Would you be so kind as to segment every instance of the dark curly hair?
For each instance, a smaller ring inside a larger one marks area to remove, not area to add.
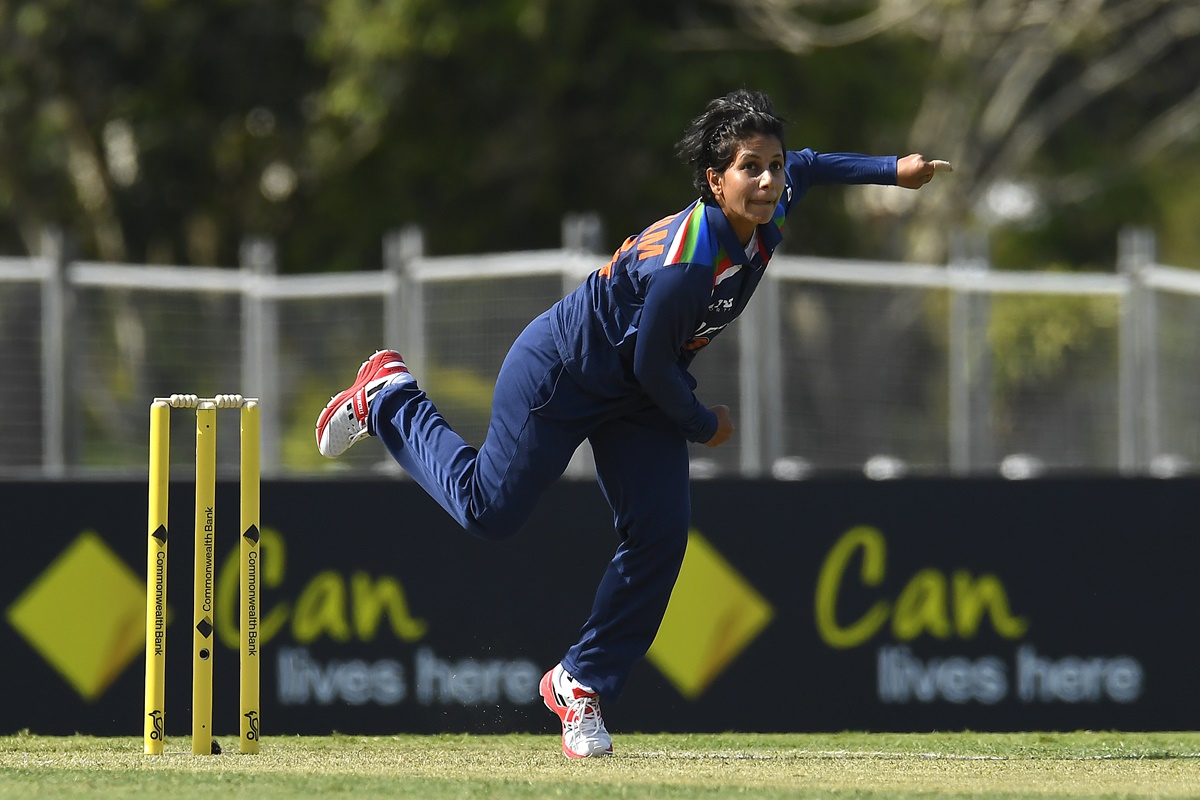
[[[716,204],[707,178],[707,169],[723,172],[731,165],[736,154],[738,144],[755,135],[774,136],[783,144],[785,120],[775,114],[771,100],[766,94],[742,89],[709,101],[704,111],[691,122],[683,137],[676,145],[676,154],[693,169],[693,185],[706,204]]]

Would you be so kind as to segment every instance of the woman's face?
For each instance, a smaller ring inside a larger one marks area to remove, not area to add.
[[[734,159],[728,168],[721,173],[711,168],[707,172],[709,184],[715,198],[743,245],[748,244],[756,226],[771,221],[785,186],[784,172],[785,158],[782,142],[775,136],[753,135],[737,144]]]

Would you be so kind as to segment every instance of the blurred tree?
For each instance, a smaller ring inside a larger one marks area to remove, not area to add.
[[[322,73],[310,65],[298,27],[303,25],[305,5],[272,0],[207,3],[182,0],[117,0],[101,4],[80,4],[62,0],[0,3],[0,221],[0,235],[10,248],[15,236],[27,251],[36,252],[40,227],[49,223],[69,229],[85,257],[177,263],[233,264],[243,232],[279,232],[289,223],[286,198],[295,187],[294,161],[303,125],[300,100],[322,83]]]
[[[873,40],[901,39],[924,46],[929,55],[929,76],[919,84],[893,79],[888,61],[875,58],[872,66],[889,80],[890,90],[908,98],[913,108],[907,146],[953,160],[958,173],[935,191],[909,196],[910,204],[893,208],[908,234],[906,256],[923,262],[944,258],[945,231],[949,225],[1002,226],[1011,222],[1052,221],[1044,231],[1061,246],[1050,255],[1074,254],[1074,262],[1096,256],[1095,237],[1085,241],[1081,229],[1105,236],[1104,247],[1111,254],[1116,225],[1139,221],[1148,214],[1146,168],[1194,147],[1200,132],[1200,96],[1195,77],[1200,66],[1200,3],[1185,0],[909,0],[725,0],[738,14],[738,28],[786,51],[801,54]],[[727,35],[721,26],[702,25],[683,32],[683,39],[707,48]]]
[[[1161,191],[1169,157],[1197,130],[1200,10],[1194,2],[1158,0],[860,0],[695,0],[661,3],[429,0],[124,0],[82,5],[64,0],[0,1],[0,250],[36,252],[43,224],[66,226],[86,258],[233,265],[244,234],[267,234],[279,240],[284,271],[363,269],[379,263],[381,236],[409,221],[424,226],[432,252],[471,252],[555,246],[563,213],[597,210],[606,222],[606,247],[692,199],[688,176],[671,152],[678,135],[707,99],[741,85],[768,91],[791,124],[791,146],[870,152],[924,150],[953,159],[960,172],[930,193],[836,191],[809,202],[787,243],[792,252],[937,260],[948,224],[990,224],[1014,231],[1001,253],[1058,261],[1110,251],[1115,224],[1178,219],[1189,204],[1183,188]],[[1019,226],[995,215],[1027,214]]]
[[[330,80],[316,98],[317,116],[310,132],[309,158],[325,181],[320,214],[338,220],[337,228],[373,246],[380,232],[403,221],[421,224],[432,250],[481,251],[557,246],[563,213],[596,210],[604,216],[608,246],[693,199],[689,174],[673,155],[674,142],[708,99],[742,85],[770,91],[784,115],[794,118],[796,139],[866,145],[861,132],[875,124],[889,97],[857,109],[841,102],[848,87],[870,95],[873,81],[846,53],[824,53],[819,69],[787,53],[733,34],[722,50],[680,49],[677,33],[698,10],[732,25],[733,17],[720,2],[662,3],[548,2],[544,0],[514,0],[482,6],[465,0],[368,2],[364,0],[333,0],[313,41],[314,51],[330,68]],[[807,231],[815,246],[835,251],[854,241],[843,211],[826,207],[822,220]],[[302,231],[296,245],[310,252],[339,245],[309,241]],[[828,105],[834,112],[796,119],[792,112]],[[386,200],[381,203],[347,202],[355,190]]]
[[[244,234],[268,234],[279,240],[283,270],[363,269],[379,263],[382,234],[409,221],[425,226],[430,250],[464,252],[555,246],[564,213],[597,209],[606,221],[608,245],[692,199],[689,176],[672,154],[674,141],[708,98],[741,85],[768,90],[794,122],[794,136],[823,149],[865,147],[862,130],[888,128],[879,119],[904,110],[886,96],[859,107],[842,104],[845,90],[873,95],[872,80],[847,53],[823,53],[820,66],[736,34],[725,51],[680,49],[676,34],[696,12],[732,26],[733,14],[719,1],[649,4],[520,0],[483,4],[457,0],[339,0],[287,3],[276,0],[123,0],[81,7],[63,0],[0,3],[0,249],[36,252],[42,225],[66,226],[84,257],[159,263],[234,264]],[[857,241],[839,204],[813,205],[803,247],[836,254]]]

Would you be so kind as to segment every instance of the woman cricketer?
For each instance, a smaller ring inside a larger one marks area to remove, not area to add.
[[[468,532],[492,541],[512,536],[522,527],[542,492],[562,474],[581,442],[590,442],[600,488],[612,509],[619,545],[596,591],[593,607],[577,641],[541,680],[540,695],[562,722],[564,755],[574,758],[609,755],[613,744],[601,717],[600,702],[618,699],[634,664],[645,655],[660,625],[684,556],[690,521],[688,441],[718,447],[734,433],[729,408],[700,402],[688,367],[694,357],[743,312],[782,237],[785,222],[811,187],[824,184],[883,184],[918,189],[949,164],[914,154],[903,158],[786,150],[783,123],[765,94],[740,90],[709,102],[676,147],[680,157],[691,166],[699,200],[626,240],[609,261],[569,295],[531,322],[515,341],[498,372],[488,434],[478,450],[457,435],[416,382],[395,350],[378,351],[361,366],[354,384],[332,398],[317,420],[316,437],[321,454],[336,458],[364,436],[377,436],[394,459]]]

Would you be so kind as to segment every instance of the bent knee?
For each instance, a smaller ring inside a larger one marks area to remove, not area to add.
[[[511,538],[517,534],[521,528],[523,521],[508,520],[492,517],[486,517],[480,518],[471,518],[464,526],[468,532],[479,538],[490,541],[501,541]]]

